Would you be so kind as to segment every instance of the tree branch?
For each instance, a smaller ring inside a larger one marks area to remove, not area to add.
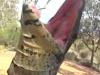
[[[89,50],[92,50],[92,48],[90,48],[88,44],[83,40],[82,41]]]

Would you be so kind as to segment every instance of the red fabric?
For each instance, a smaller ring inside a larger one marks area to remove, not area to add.
[[[82,0],[66,0],[64,3],[53,18],[51,18],[51,19],[48,23],[47,29],[50,31],[55,40],[59,45],[63,47],[65,44],[65,43],[69,37],[70,34],[73,29],[73,28],[75,25],[78,15],[79,11],[82,6]]]

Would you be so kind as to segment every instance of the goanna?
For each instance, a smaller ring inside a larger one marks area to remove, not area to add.
[[[37,16],[27,4],[24,4],[23,6],[21,18],[21,34],[20,39],[16,53],[15,57],[14,57],[10,66],[8,70],[8,75],[56,75],[57,73],[57,71],[61,63],[62,59],[63,58],[60,58],[62,54],[61,55],[61,50],[57,45],[51,35],[42,23],[40,22],[38,17]]]

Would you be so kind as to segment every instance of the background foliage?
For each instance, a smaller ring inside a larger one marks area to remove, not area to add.
[[[0,44],[5,44],[6,46],[11,45],[12,45],[12,46],[16,44],[18,38],[20,33],[20,27],[19,29],[17,22],[18,24],[17,16],[18,18],[18,15],[16,9],[16,5],[17,1],[15,0],[0,0]]]
[[[78,38],[72,46],[69,51],[66,55],[66,58],[71,60],[76,61],[79,63],[83,64],[83,65],[95,67],[95,68],[100,70],[100,0],[85,0],[86,2],[84,3],[86,3],[85,7],[81,20],[81,24],[80,29],[79,36]],[[18,12],[16,10],[19,8],[16,8],[16,4],[18,4],[18,1],[16,0],[0,0],[0,45],[10,46],[11,47],[16,46],[19,38],[20,32],[20,27],[18,23]],[[51,1],[49,0],[48,0],[46,5],[43,6],[45,6]],[[36,3],[40,0],[34,0]],[[40,9],[46,9],[44,8],[46,7],[42,8]]]
[[[100,0],[84,0],[86,1],[85,3],[85,7],[82,18],[81,19],[81,24],[80,28],[79,37],[76,41],[71,48],[71,51],[70,49],[68,54],[72,53],[74,54],[72,55],[76,55],[72,57],[73,58],[72,60],[79,62],[84,65],[92,67],[96,67],[95,68],[100,70]],[[71,58],[70,56],[69,58],[67,54],[67,59],[68,57],[69,59]]]

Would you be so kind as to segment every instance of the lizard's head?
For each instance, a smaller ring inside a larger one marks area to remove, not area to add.
[[[29,20],[34,20],[32,21],[37,20],[40,18],[40,12],[39,11],[34,4],[23,4],[22,13],[23,13],[23,17],[24,21]]]

